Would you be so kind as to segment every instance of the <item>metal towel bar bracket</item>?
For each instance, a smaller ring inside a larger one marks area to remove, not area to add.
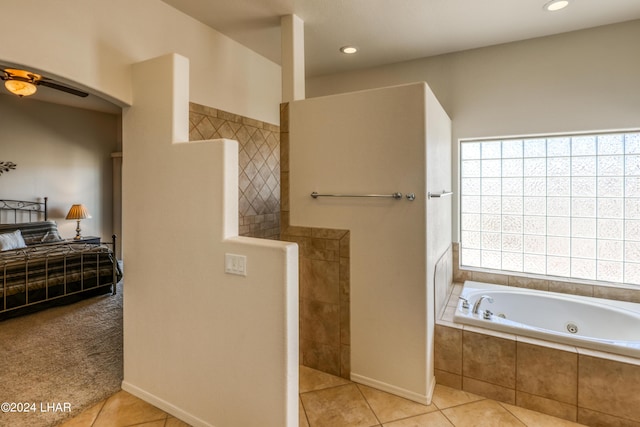
[[[427,196],[428,196],[429,199],[434,198],[438,198],[450,196],[454,193],[452,191],[448,191],[444,190],[440,193],[434,193],[428,192]]]
[[[339,194],[320,194],[316,192],[312,192],[311,195],[314,199],[320,197],[350,197],[373,198],[392,198],[397,200],[402,199],[403,196],[402,193],[398,192],[390,194],[367,194],[361,195]],[[412,200],[408,195],[407,197]]]

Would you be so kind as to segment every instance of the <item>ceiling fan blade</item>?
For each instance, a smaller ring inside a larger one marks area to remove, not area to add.
[[[42,79],[44,80],[39,80],[35,82],[35,84],[50,87],[50,88],[62,91],[81,97],[87,97],[88,93],[81,91],[77,89],[66,86],[57,83],[51,82],[53,81]]]

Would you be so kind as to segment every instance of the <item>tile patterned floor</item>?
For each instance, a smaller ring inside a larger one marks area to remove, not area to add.
[[[423,405],[359,384],[309,368],[300,366],[299,427],[457,427],[471,426],[476,427],[568,427],[581,425],[536,412],[491,400],[459,390],[437,385],[431,405]],[[104,401],[87,410],[79,416],[65,423],[60,427],[189,427],[185,423],[124,391],[120,391]]]

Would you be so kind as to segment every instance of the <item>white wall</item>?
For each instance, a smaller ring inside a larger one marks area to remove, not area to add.
[[[433,329],[433,275],[428,277],[427,271],[433,272],[433,266],[427,267],[427,147],[427,96],[436,104],[429,104],[429,108],[440,108],[424,83],[290,102],[290,225],[350,230],[351,379],[424,403],[429,401],[433,384],[430,343]],[[416,201],[387,199],[337,198],[310,198],[313,191],[320,193],[367,194],[416,193]],[[442,109],[433,119],[435,136],[445,130],[441,146],[448,149],[450,123]],[[451,242],[445,230],[445,238],[432,246],[444,252]],[[449,176],[445,166],[444,181],[436,181],[438,188],[446,184]],[[436,122],[444,120],[444,125],[438,126]]]
[[[81,221],[82,234],[86,236],[99,236],[108,242],[114,232],[112,220],[112,162],[109,154],[117,148],[120,117],[113,115],[18,98],[12,95],[0,95],[0,161],[11,161],[17,164],[17,168],[0,176],[0,194],[2,198],[21,200],[35,200],[47,196],[49,200],[49,218],[56,221],[62,236],[68,238],[75,236],[76,221],[68,221],[64,219],[72,203],[82,203],[87,207],[93,218]]]
[[[637,51],[640,38],[640,20],[619,24],[429,58],[356,72],[314,78],[307,81],[307,96],[311,97],[421,80],[426,80],[453,121],[453,186],[457,190],[458,182],[457,148],[459,139],[464,138],[598,130],[640,128],[640,56]],[[452,231],[453,240],[458,241],[457,220]],[[453,205],[457,216],[457,196]]]
[[[125,249],[126,283],[124,290],[124,389],[196,426],[239,427],[262,426],[296,427],[298,420],[298,249],[296,244],[267,240],[238,237],[238,143],[228,140],[179,143],[188,140],[188,123],[184,118],[188,111],[188,60],[176,55],[167,55],[134,65],[133,81],[135,104],[123,112],[123,228],[128,241]],[[235,276],[224,273],[225,253],[244,255],[247,261],[247,276]]]
[[[111,1],[89,0],[71,0],[59,1],[23,0],[19,9],[28,11],[27,15],[8,12],[0,14],[0,63],[14,63],[34,68],[84,86],[122,105],[131,105],[134,101],[131,86],[131,64],[175,51],[191,60],[190,101],[275,124],[279,124],[279,105],[281,97],[281,79],[279,66],[214,30],[158,0],[115,0]]]

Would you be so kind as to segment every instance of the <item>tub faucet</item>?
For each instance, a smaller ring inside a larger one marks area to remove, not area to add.
[[[473,305],[472,314],[478,314],[480,306],[480,305],[484,299],[486,299],[491,303],[495,302],[494,301],[492,297],[485,295],[481,295]]]

